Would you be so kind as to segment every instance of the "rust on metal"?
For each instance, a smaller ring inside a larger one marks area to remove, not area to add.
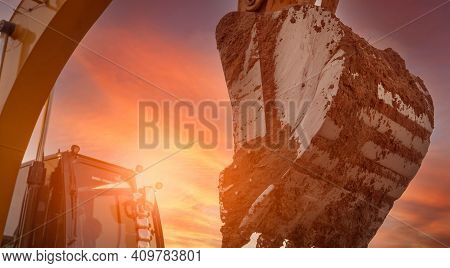
[[[314,5],[318,1],[312,0],[239,0],[238,5],[238,10],[246,12],[271,12],[281,10],[294,5]],[[320,5],[326,10],[335,13],[337,9],[338,3],[339,5],[339,0],[322,0]]]

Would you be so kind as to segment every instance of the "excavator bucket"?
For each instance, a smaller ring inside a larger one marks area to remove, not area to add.
[[[354,33],[333,14],[334,4],[326,9],[309,5],[289,5],[278,11],[234,12],[225,16],[217,27],[217,40],[233,110],[235,154],[233,163],[222,172],[220,179],[220,193],[223,242],[223,247],[240,247],[250,242],[250,238],[258,234],[254,247],[366,247],[374,236],[395,202],[403,193],[418,171],[430,145],[430,139],[434,126],[434,114],[433,101],[422,80],[408,71],[402,58],[391,49],[379,50]],[[268,7],[278,1],[267,1],[266,5],[261,4],[258,8]],[[258,3],[258,1],[242,1],[242,3]],[[330,4],[329,0],[321,4]]]

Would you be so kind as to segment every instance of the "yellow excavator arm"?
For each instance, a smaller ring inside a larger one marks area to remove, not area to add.
[[[70,57],[84,36],[111,2],[110,0],[24,0],[17,7],[9,6],[15,11],[9,23],[14,27],[13,31],[3,33],[3,38],[8,37],[2,62],[0,77],[0,176],[1,183],[0,192],[0,241],[1,241],[13,193],[17,175],[26,149],[39,116],[59,75]]]

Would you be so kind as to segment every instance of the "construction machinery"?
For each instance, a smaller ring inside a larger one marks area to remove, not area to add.
[[[400,198],[416,175],[429,148],[434,127],[434,107],[432,97],[423,80],[410,72],[401,56],[392,49],[380,50],[356,34],[334,14],[339,1],[283,0],[240,0],[239,12],[231,12],[222,19],[217,27],[216,38],[233,110],[233,132],[235,147],[233,162],[222,172],[219,181],[223,241],[223,247],[255,246],[260,247],[367,247],[389,214],[395,202]]]
[[[59,75],[70,57],[82,39],[112,0],[48,0],[44,1],[36,0],[22,0],[16,7],[7,2],[3,2],[3,7],[12,9],[13,14],[7,23],[3,22],[1,26],[2,46],[2,65],[0,77],[0,165],[2,186],[0,190],[0,240],[1,240],[14,190],[19,169],[34,128],[41,112]]]
[[[6,2],[2,4],[13,11],[12,18],[0,22],[1,45],[0,72],[0,165],[2,186],[0,190],[0,243],[6,247],[164,247],[164,242],[159,212],[154,192],[161,185],[137,189],[135,176],[139,173],[79,154],[79,147],[73,146],[71,150],[44,157],[44,148],[51,103],[51,92],[57,79],[68,60],[82,39],[112,0],[22,0],[16,7]],[[21,164],[33,131],[43,109],[45,111],[38,151],[35,161]]]
[[[70,151],[62,152],[48,156],[42,161],[33,161],[25,163],[20,168],[4,234],[3,247],[19,247],[58,248],[73,247],[77,248],[114,247],[120,248],[153,247],[164,247],[163,233],[155,191],[162,187],[159,183],[151,187],[137,188],[136,183],[137,172],[128,169],[79,154],[80,147],[74,145]]]

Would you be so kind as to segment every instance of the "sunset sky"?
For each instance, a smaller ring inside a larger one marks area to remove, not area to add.
[[[158,193],[167,247],[217,247],[221,244],[218,189],[218,174],[231,162],[233,151],[224,145],[228,137],[225,128],[225,118],[216,119],[220,131],[218,148],[211,150],[202,149],[197,145],[181,151],[172,145],[169,149],[159,148],[148,150],[138,148],[138,100],[168,101],[187,100],[196,103],[206,99],[216,102],[229,100],[215,40],[215,26],[225,14],[236,9],[237,0],[114,0],[82,42],[66,66],[55,86],[55,96],[46,150],[47,154],[55,153],[58,149],[65,150],[78,143],[83,154],[131,168],[138,164],[145,166],[156,164],[145,173],[146,183],[161,181],[165,187]],[[378,48],[392,47],[404,58],[410,71],[424,80],[435,102],[435,130],[429,152],[419,173],[393,209],[371,244],[370,247],[436,247],[450,244],[450,172],[448,168],[450,157],[449,127],[450,123],[450,0],[341,0],[337,15],[343,22]],[[0,0],[0,18],[8,19],[12,11]],[[33,138],[26,156],[30,160],[34,155],[35,143]],[[433,11],[429,11],[447,1],[448,3]],[[164,93],[160,88],[171,93]]]

